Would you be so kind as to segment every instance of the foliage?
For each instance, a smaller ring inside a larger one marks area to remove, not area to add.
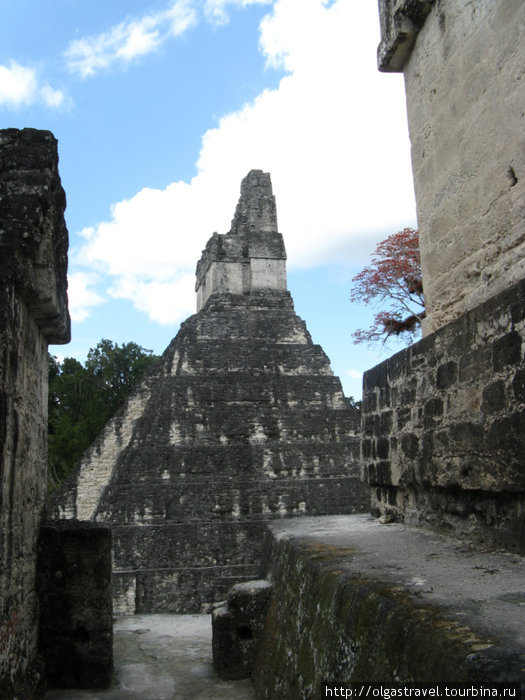
[[[84,451],[100,432],[105,423],[118,409],[147,370],[159,358],[132,341],[121,346],[103,338],[89,353],[84,366],[74,358],[67,358],[61,363],[53,356],[49,355],[48,453],[49,475],[49,487],[53,488],[63,481],[78,461]]]
[[[354,286],[351,292],[351,301],[369,303],[373,302],[388,303],[391,308],[378,312],[375,316],[373,325],[367,330],[358,329],[353,335],[355,343],[372,342],[380,339],[384,341],[393,336],[399,336],[410,339],[419,329],[425,314],[425,305],[421,272],[418,231],[410,228],[406,228],[391,235],[377,245],[373,255],[371,265],[366,267],[352,279]]]
[[[357,400],[352,396],[348,396],[350,397],[346,397],[346,399],[348,403],[352,408],[356,408],[357,410],[361,410],[362,406],[362,402],[361,400]]]

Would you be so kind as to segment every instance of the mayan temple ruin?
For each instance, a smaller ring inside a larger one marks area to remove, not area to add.
[[[368,496],[359,476],[359,413],[346,402],[339,379],[334,377],[326,354],[311,339],[304,322],[295,314],[292,298],[286,288],[286,255],[282,236],[277,227],[276,207],[269,174],[254,170],[243,180],[240,199],[228,235],[213,234],[197,266],[197,313],[185,321],[160,360],[83,457],[80,465],[53,502],[55,516],[111,523],[113,537],[115,609],[130,612],[195,612],[208,610],[213,601],[220,600],[233,583],[258,577],[266,520],[285,516],[350,513],[367,510]]]

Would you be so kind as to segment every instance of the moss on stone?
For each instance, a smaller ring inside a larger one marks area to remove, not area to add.
[[[257,698],[285,697],[289,700],[320,697],[322,682],[326,680],[341,682],[493,682],[502,667],[497,660],[505,654],[494,641],[478,634],[471,628],[448,617],[445,610],[427,603],[414,594],[395,585],[350,571],[347,563],[358,551],[353,548],[291,539],[273,543],[273,577],[275,588],[253,675]]]

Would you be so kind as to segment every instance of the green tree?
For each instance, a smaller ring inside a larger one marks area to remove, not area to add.
[[[76,464],[84,451],[99,433],[107,420],[115,413],[150,366],[159,358],[132,341],[121,346],[103,338],[89,353],[84,366],[74,358],[67,358],[61,363],[53,356],[49,355],[49,404],[48,441],[49,487],[53,488],[63,481]]]
[[[362,402],[361,400],[357,400],[352,396],[348,396],[350,397],[346,397],[347,402],[351,407],[356,409],[360,411],[362,407]]]

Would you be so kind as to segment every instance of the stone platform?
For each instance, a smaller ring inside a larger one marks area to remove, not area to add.
[[[269,524],[266,558],[268,578],[274,582],[275,589],[259,650],[253,677],[258,698],[319,698],[322,680],[342,682],[472,682],[476,683],[525,681],[525,558],[508,552],[474,549],[460,540],[394,523],[385,525],[366,515],[289,519]]]

